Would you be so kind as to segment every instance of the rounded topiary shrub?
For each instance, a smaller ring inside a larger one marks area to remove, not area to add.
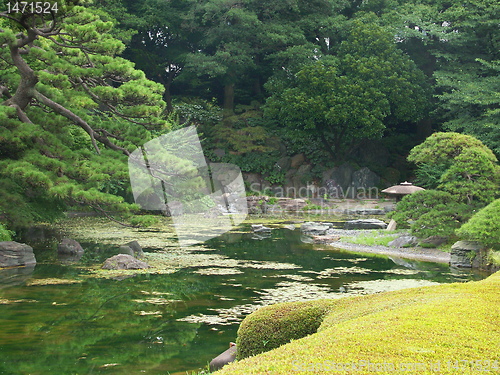
[[[497,199],[476,213],[470,220],[457,230],[457,234],[461,237],[470,240],[478,241],[487,246],[496,250],[500,250],[500,199]]]
[[[237,340],[237,358],[241,359],[252,356],[271,350],[289,342],[306,336],[315,333],[321,324],[324,317],[329,311],[335,300],[316,300],[314,301],[282,303],[261,308],[244,319],[239,328]]]

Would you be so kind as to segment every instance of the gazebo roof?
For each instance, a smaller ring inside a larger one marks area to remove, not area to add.
[[[392,186],[386,189],[382,190],[382,193],[390,194],[395,195],[406,195],[411,194],[417,191],[425,190],[425,189],[421,187],[415,186],[411,183],[404,181],[406,182],[400,183],[402,184]]]

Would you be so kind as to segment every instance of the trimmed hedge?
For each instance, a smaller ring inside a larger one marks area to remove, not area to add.
[[[335,301],[333,300],[315,300],[317,301],[296,302],[284,303],[263,307],[246,317],[241,324],[238,331],[237,342],[237,359],[239,360],[265,352],[273,349],[297,339],[307,336],[316,332],[321,324],[325,315],[330,311],[331,307]]]

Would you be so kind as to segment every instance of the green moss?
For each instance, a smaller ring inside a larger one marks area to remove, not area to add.
[[[278,304],[264,307],[249,315],[242,323],[238,331],[237,346],[238,344],[238,360],[271,350],[289,342],[306,336],[316,332],[329,308],[333,301],[325,300],[317,300],[319,301],[295,302]]]
[[[350,237],[342,237],[342,241],[360,245],[375,246],[375,245],[388,246],[388,243],[402,235],[400,232],[395,233],[394,231],[387,232],[386,230],[376,231],[369,231],[368,233]]]
[[[238,361],[223,368],[217,374],[245,375],[250,374],[288,374],[300,371],[312,373],[324,373],[331,370],[333,364],[357,365],[356,374],[374,374],[376,364],[392,366],[397,369],[407,363],[417,367],[410,373],[429,374],[438,372],[443,374],[474,373],[481,366],[488,366],[489,372],[496,373],[500,365],[500,343],[498,339],[500,332],[500,271],[486,279],[478,282],[458,283],[410,289],[317,303],[327,306],[327,312],[317,332],[284,345],[265,353]],[[267,322],[261,321],[258,325],[264,328],[267,324],[277,326],[278,315],[269,314]],[[268,311],[280,311],[279,305]],[[430,367],[439,365],[439,371]],[[380,373],[399,372],[391,370]],[[340,371],[340,373],[348,373],[353,371]],[[325,311],[320,309],[320,317]]]

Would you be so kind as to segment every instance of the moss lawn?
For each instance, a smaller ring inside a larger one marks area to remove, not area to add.
[[[243,353],[250,353],[254,350],[267,352],[240,360],[226,366],[215,374],[246,375],[250,374],[339,373],[373,374],[411,373],[416,374],[459,374],[500,373],[500,271],[485,280],[474,282],[439,285],[328,301],[308,301],[302,305],[278,304],[256,311],[244,320],[238,333],[239,347]],[[300,323],[304,313],[289,314],[297,309],[317,315],[321,323],[311,324],[315,318],[305,319],[308,325],[305,330]],[[298,327],[281,333],[276,328],[284,318],[289,320],[286,325]],[[269,351],[266,347],[273,342],[278,347]],[[314,333],[308,332],[316,325],[318,330]],[[306,337],[298,338],[297,330]],[[262,344],[263,350],[257,349]]]

